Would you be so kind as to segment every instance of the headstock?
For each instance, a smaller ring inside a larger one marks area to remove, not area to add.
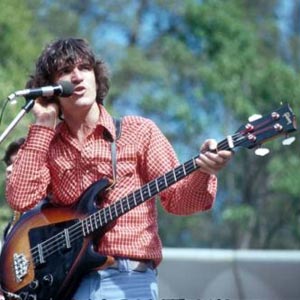
[[[233,149],[237,147],[251,148],[255,148],[259,147],[266,142],[279,136],[285,135],[288,136],[288,134],[297,130],[296,125],[296,119],[294,114],[292,110],[287,103],[276,110],[266,115],[258,117],[258,116],[239,128],[234,135],[227,137],[227,149]],[[293,137],[286,140],[285,144],[287,145],[293,142],[294,138]],[[257,155],[265,155],[267,151],[265,150],[260,152],[262,153],[257,152]]]

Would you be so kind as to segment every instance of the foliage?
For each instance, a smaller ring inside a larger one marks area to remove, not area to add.
[[[7,104],[6,99],[9,94],[16,90],[23,89],[25,85],[26,79],[32,68],[32,63],[39,50],[39,46],[44,38],[50,35],[45,32],[42,39],[41,27],[36,27],[36,21],[33,13],[28,8],[25,2],[21,2],[16,0],[3,0],[0,12],[0,37],[1,35],[0,52],[1,57],[0,66],[0,88],[1,110],[5,109],[1,114],[1,122],[0,130],[2,134],[8,125],[16,116],[20,111],[24,103],[21,101],[14,105]],[[4,198],[4,164],[1,163],[0,169],[1,175],[0,185],[1,187],[0,192],[1,198],[0,202],[2,206],[0,218],[0,227],[3,229],[11,213],[6,204]],[[22,121],[20,125],[15,128],[13,134],[11,132],[1,145],[0,156],[2,158],[4,154],[4,150],[8,143],[18,137],[25,135],[27,130],[27,125],[31,117],[30,115]]]
[[[21,4],[16,0],[4,0],[0,21],[1,43],[0,82],[2,100],[13,90],[23,87],[37,55],[44,44],[53,38],[65,36],[82,36],[88,39],[98,55],[108,62],[112,73],[111,89],[105,104],[113,114],[141,114],[156,121],[178,152],[180,160],[188,159],[198,151],[199,143],[210,136],[220,140],[232,133],[254,113],[268,113],[279,106],[280,102],[288,101],[296,110],[300,93],[299,74],[299,33],[296,29],[298,14],[290,23],[289,36],[283,36],[279,26],[277,13],[280,1],[234,0],[171,1],[151,0],[133,1],[67,0],[60,2],[41,0],[30,0]],[[295,150],[300,145],[298,140],[289,148],[283,148],[277,140],[269,143],[272,155],[261,158],[246,150],[238,151],[229,166],[219,174],[219,187],[218,196],[213,210],[186,217],[178,217],[165,214],[159,207],[159,218],[160,232],[165,246],[243,248],[299,248],[299,206],[298,202],[299,188],[297,182],[300,161]],[[8,106],[1,128],[2,132],[21,107],[20,102],[17,107]],[[23,135],[31,118],[30,114],[15,130],[14,136]],[[7,211],[3,211],[1,218],[7,217]],[[4,184],[2,180],[1,189],[3,196]],[[4,146],[12,139],[8,138]]]

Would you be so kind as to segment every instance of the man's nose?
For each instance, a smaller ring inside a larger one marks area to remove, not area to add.
[[[74,83],[81,82],[83,79],[82,73],[77,67],[73,69],[71,75],[71,81]]]

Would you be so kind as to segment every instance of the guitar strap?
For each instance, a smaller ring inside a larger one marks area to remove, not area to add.
[[[117,150],[116,143],[118,139],[119,139],[121,135],[121,131],[122,119],[113,118],[113,120],[115,127],[115,134],[116,138],[111,142],[111,149],[112,165],[113,181],[113,187],[117,180]]]

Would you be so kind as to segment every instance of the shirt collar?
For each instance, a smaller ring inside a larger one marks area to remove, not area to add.
[[[100,126],[107,130],[111,137],[112,137],[114,141],[116,137],[115,134],[115,126],[113,120],[113,119],[109,113],[107,111],[103,105],[99,105],[100,111],[100,116],[97,125],[97,127]]]

